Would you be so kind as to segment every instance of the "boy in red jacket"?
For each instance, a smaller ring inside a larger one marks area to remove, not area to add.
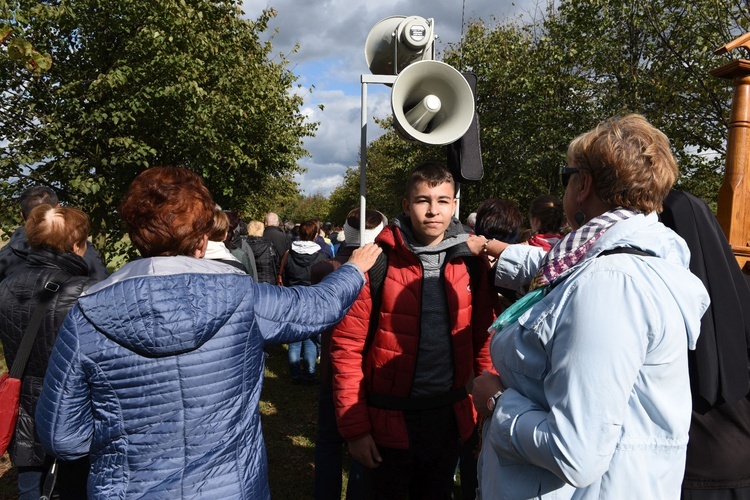
[[[410,173],[403,205],[404,212],[382,231],[376,240],[388,255],[388,265],[379,297],[375,297],[375,312],[369,281],[345,318],[334,330],[330,352],[334,373],[333,384],[337,423],[341,435],[347,440],[351,456],[372,470],[373,498],[450,499],[460,443],[470,436],[476,425],[476,414],[467,388],[474,376],[491,367],[488,328],[495,316],[498,296],[491,290],[487,272],[465,244],[469,236],[453,216],[456,208],[455,183],[449,170],[437,163],[425,163]],[[369,322],[372,314],[377,314],[377,321]]]

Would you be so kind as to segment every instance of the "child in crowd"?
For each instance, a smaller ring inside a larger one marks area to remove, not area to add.
[[[438,163],[427,163],[415,168],[408,179],[402,213],[376,239],[389,258],[378,296],[371,295],[372,283],[368,283],[343,321],[335,328],[331,342],[334,400],[339,431],[347,441],[353,458],[371,469],[372,495],[376,498],[451,498],[454,468],[458,460],[460,441],[470,438],[476,424],[476,414],[466,387],[474,376],[491,367],[488,352],[489,337],[487,329],[494,316],[498,296],[491,291],[486,272],[472,272],[470,266],[482,266],[481,261],[472,257],[466,242],[470,238],[454,215],[456,207],[455,183],[450,171]]]

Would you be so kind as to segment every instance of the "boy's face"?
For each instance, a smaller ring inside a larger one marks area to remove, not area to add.
[[[441,242],[455,212],[457,201],[455,197],[454,188],[448,181],[431,188],[426,182],[420,182],[413,187],[408,198],[403,200],[403,210],[411,219],[413,233],[417,241],[426,246],[434,246]]]

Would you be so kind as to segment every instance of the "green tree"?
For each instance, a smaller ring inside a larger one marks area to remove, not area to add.
[[[688,3],[675,0],[637,1],[609,1],[561,2],[555,15],[549,17],[545,25],[569,60],[567,64],[583,77],[577,89],[591,96],[592,112],[597,121],[616,114],[639,111],[668,135],[681,170],[678,185],[711,202],[715,200],[723,174],[729,112],[731,107],[731,82],[713,77],[708,72],[737,56],[717,57],[712,51],[750,28],[750,17],[744,3],[731,1],[697,0]]]
[[[376,119],[376,123],[385,130],[384,134],[369,143],[367,154],[366,185],[366,198],[367,208],[380,211],[390,218],[402,212],[402,201],[404,197],[404,188],[409,172],[421,162],[434,160],[445,161],[447,153],[445,147],[431,146],[406,141],[400,138],[395,131],[390,119]],[[330,202],[329,220],[342,223],[351,209],[360,206],[360,179],[359,168],[349,168],[345,174],[343,183],[331,193]]]
[[[291,220],[298,224],[315,218],[321,219],[324,223],[329,212],[329,202],[327,198],[319,192],[311,195],[299,196],[294,204],[286,207],[279,215],[285,220]]]
[[[461,214],[471,212],[480,201],[494,196],[515,200],[524,211],[535,197],[548,193],[563,196],[558,179],[559,168],[565,164],[567,146],[574,137],[610,117],[628,113],[641,113],[669,136],[681,173],[677,185],[714,204],[723,173],[732,83],[711,76],[708,71],[739,55],[715,56],[713,50],[750,29],[750,14],[742,1],[698,0],[688,3],[677,0],[564,0],[551,3],[535,19],[478,20],[467,27],[463,42],[447,47],[442,59],[459,70],[475,72],[478,79],[477,95],[484,177],[480,183],[461,186]],[[372,142],[368,160],[368,200],[380,200],[379,186],[397,194],[398,184],[388,184],[390,179],[399,179],[399,168],[424,157],[411,145],[396,146],[388,134]],[[351,201],[352,181],[347,177],[348,198],[337,191],[331,199]]]
[[[79,206],[90,214],[95,242],[108,259],[125,250],[115,209],[130,181],[142,170],[153,165],[181,165],[202,174],[217,202],[226,207],[241,204],[278,184],[274,179],[291,177],[300,170],[296,161],[305,154],[301,139],[314,134],[317,124],[307,123],[301,112],[302,98],[289,91],[297,78],[288,70],[285,56],[271,57],[272,43],[258,40],[275,11],[267,10],[256,20],[243,19],[239,0],[71,0],[49,4],[28,0],[19,0],[10,4],[8,25],[22,33],[36,49],[50,54],[54,63],[48,72],[29,78],[28,70],[6,59],[0,59],[0,142],[8,141],[0,157],[0,195],[9,200],[31,184],[45,184],[57,189],[62,201]],[[5,204],[4,226],[14,223],[11,204]]]

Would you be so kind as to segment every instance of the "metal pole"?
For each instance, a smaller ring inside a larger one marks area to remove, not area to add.
[[[361,75],[361,133],[360,156],[360,246],[363,246],[365,230],[366,192],[367,145],[367,83],[391,85],[396,81],[397,76],[393,75]]]
[[[454,216],[455,218],[459,219],[460,201],[461,188],[461,184],[458,182],[455,183],[456,189],[456,200],[457,198],[456,208]]]
[[[366,216],[365,218],[366,204],[366,177],[367,155],[367,82],[365,82],[363,75],[361,85],[361,133],[360,156],[360,225],[359,229],[360,233],[360,248],[364,243],[365,228]]]

